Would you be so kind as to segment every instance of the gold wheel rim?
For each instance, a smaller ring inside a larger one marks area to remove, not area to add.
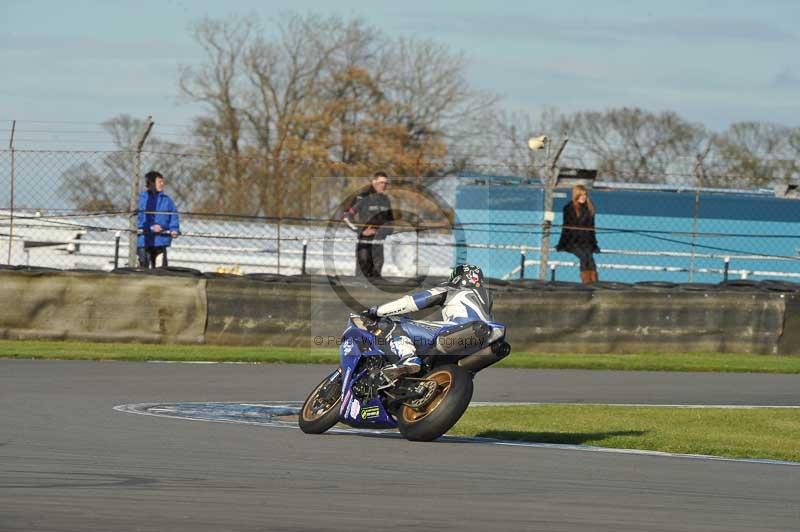
[[[326,379],[319,384],[314,390],[312,394],[313,395],[313,399],[307,402],[302,411],[303,418],[307,421],[312,421],[323,416],[332,410],[338,402],[338,400],[334,401],[330,406],[316,415],[313,407],[319,392],[325,385],[329,384],[330,380]],[[341,375],[341,370],[339,370],[338,375]]]
[[[442,370],[429,375],[424,379],[430,381],[435,381],[440,389],[432,401],[421,410],[416,410],[404,404],[402,412],[403,421],[410,423],[417,422],[426,417],[437,409],[449,392],[452,385],[452,377],[449,372]]]

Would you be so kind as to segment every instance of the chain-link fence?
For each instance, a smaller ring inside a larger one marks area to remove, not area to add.
[[[356,274],[356,234],[342,219],[357,194],[371,186],[368,177],[347,177],[347,166],[335,177],[296,172],[290,178],[254,157],[234,161],[181,152],[3,150],[0,157],[0,263],[51,268],[108,270],[134,265],[127,243],[137,235],[131,227],[132,176],[155,168],[166,177],[166,192],[174,199],[180,214],[181,235],[169,247],[169,265],[210,272],[345,275]],[[800,206],[790,186],[772,190],[740,190],[705,187],[703,167],[698,165],[694,174],[672,175],[661,184],[614,183],[589,179],[590,197],[596,208],[596,235],[602,253],[595,255],[601,281],[718,282],[726,278],[800,280],[799,240]],[[457,262],[479,263],[491,278],[579,280],[577,257],[554,249],[561,231],[562,209],[572,199],[567,179],[549,181],[513,176],[463,171],[460,176],[390,177],[387,192],[395,215],[391,233],[384,239],[384,277],[443,276]]]

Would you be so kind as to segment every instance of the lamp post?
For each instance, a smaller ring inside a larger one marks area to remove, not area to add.
[[[547,163],[544,174],[541,178],[543,183],[544,191],[544,198],[542,232],[539,277],[541,281],[547,281],[549,266],[548,267],[551,227],[554,219],[553,204],[553,194],[558,178],[557,163],[568,141],[568,136],[564,136],[553,158],[550,157],[550,148],[551,140],[545,135],[529,138],[528,145],[531,150],[536,151],[547,147]]]

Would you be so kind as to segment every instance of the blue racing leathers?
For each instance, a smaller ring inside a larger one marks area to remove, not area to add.
[[[492,301],[491,294],[485,288],[457,287],[445,285],[412,294],[384,304],[377,307],[377,317],[383,317],[394,316],[406,314],[434,306],[442,306],[442,322],[419,322],[438,328],[442,328],[457,324],[472,322],[486,322],[493,321],[492,314]],[[402,359],[416,355],[416,342],[409,337],[414,335],[410,331],[392,330],[390,345],[392,352]]]

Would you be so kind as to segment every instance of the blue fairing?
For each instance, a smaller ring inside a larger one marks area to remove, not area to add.
[[[396,428],[396,422],[392,416],[386,411],[382,402],[379,397],[374,397],[361,403],[356,397],[351,397],[348,408],[340,416],[343,422],[353,427],[374,428]]]
[[[377,340],[374,335],[356,327],[351,321],[343,335],[340,350],[340,363],[343,373],[343,397],[340,412],[341,421],[353,427],[376,428],[396,428],[396,420],[387,412],[379,397],[370,398],[362,403],[352,392],[352,385],[363,374],[354,374],[357,366],[362,357],[375,356],[384,356],[383,352],[376,348]],[[361,347],[365,347],[363,353]]]
[[[366,370],[356,371],[362,358],[376,356],[384,357],[384,353],[379,347],[379,339],[369,332],[357,327],[351,319],[343,334],[340,349],[340,364],[343,376],[342,385],[343,395],[339,415],[341,422],[354,427],[369,428],[393,428],[397,425],[394,417],[387,412],[380,396],[373,397],[360,401],[352,391],[353,384],[366,374]],[[437,336],[462,326],[464,321],[468,322],[473,320],[459,320],[460,322],[441,326],[433,322],[419,322],[402,317],[397,322],[413,340],[421,356],[425,354],[435,345]],[[458,355],[465,356],[482,349],[485,345],[466,349]],[[491,322],[487,324],[494,329],[499,329],[504,338],[505,329],[503,325]]]

